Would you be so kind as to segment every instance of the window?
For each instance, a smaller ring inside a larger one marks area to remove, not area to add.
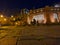
[[[57,13],[54,13],[53,16],[54,19],[57,19],[58,18]]]

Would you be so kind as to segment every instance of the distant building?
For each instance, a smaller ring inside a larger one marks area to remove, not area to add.
[[[51,7],[47,6],[43,8],[36,9],[30,10],[28,14],[27,15],[27,23],[30,24],[31,24],[32,21],[33,23],[33,19],[35,19],[37,23],[38,20],[38,23],[45,23],[43,24],[47,23],[51,24],[49,23],[59,23],[60,21],[60,5],[58,4],[57,6],[57,4],[54,6],[49,6]]]

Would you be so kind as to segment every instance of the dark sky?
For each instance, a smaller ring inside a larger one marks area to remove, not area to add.
[[[43,7],[47,5],[54,5],[52,4],[60,2],[60,0],[0,0],[0,11],[6,11],[4,12],[14,11],[18,11],[23,8],[33,9],[31,8],[35,7],[33,8],[38,8]],[[7,11],[8,10],[10,11]]]

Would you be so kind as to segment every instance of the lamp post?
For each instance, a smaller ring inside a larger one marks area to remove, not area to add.
[[[12,15],[11,14],[10,20],[12,25],[15,25],[15,22],[16,18]]]

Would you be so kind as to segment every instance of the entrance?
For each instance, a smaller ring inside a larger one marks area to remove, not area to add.
[[[44,14],[41,14],[33,16],[32,21],[33,23],[33,19],[34,20],[39,23],[44,23]]]

